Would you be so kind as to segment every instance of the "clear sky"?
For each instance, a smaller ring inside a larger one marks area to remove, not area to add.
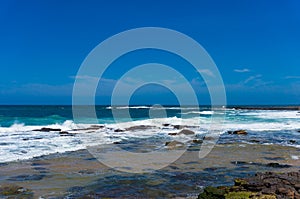
[[[100,1],[52,0],[35,1],[29,0],[25,1],[3,0],[0,4],[0,58],[1,62],[0,85],[0,104],[71,104],[72,88],[75,76],[82,62],[90,51],[102,41],[115,34],[129,29],[149,26],[170,28],[181,32],[193,38],[203,46],[214,60],[223,78],[226,90],[228,104],[300,104],[300,1],[232,0],[209,1],[193,0],[188,1],[170,0],[142,0],[128,1],[118,0]],[[114,84],[123,71],[119,66],[128,67],[143,61],[155,61],[168,64],[180,71],[185,64],[184,61],[165,52],[153,51],[131,53],[116,62],[106,74],[105,79],[106,93],[98,92],[97,103],[109,103],[109,94]],[[153,103],[175,103],[174,95],[167,89],[149,85],[137,91],[131,102],[138,104]],[[203,104],[209,103],[209,97],[200,89],[203,85],[197,75],[189,72],[185,75],[197,91],[198,97]]]

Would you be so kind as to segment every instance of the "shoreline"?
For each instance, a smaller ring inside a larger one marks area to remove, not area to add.
[[[0,176],[2,186],[9,184],[13,184],[31,190],[35,198],[42,197],[46,198],[50,197],[63,198],[68,196],[72,196],[78,198],[88,195],[100,197],[125,198],[130,196],[134,197],[155,198],[159,197],[166,198],[184,197],[197,198],[198,194],[202,191],[204,187],[215,185],[218,186],[231,186],[235,178],[241,178],[253,175],[259,171],[285,172],[290,171],[298,171],[300,168],[300,160],[295,160],[290,156],[294,154],[299,154],[300,149],[293,147],[234,143],[232,144],[222,144],[216,145],[212,151],[204,159],[198,159],[198,150],[189,150],[175,162],[164,168],[150,173],[136,174],[119,172],[100,163],[86,150],[81,150],[74,152],[68,152],[61,154],[54,154],[17,162],[12,162],[0,165],[0,173],[5,174]]]

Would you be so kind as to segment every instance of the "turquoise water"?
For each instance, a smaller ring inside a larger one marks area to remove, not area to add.
[[[276,144],[300,147],[300,138],[299,134],[300,124],[300,114],[298,110],[252,110],[228,108],[217,108],[211,111],[210,107],[188,107],[168,106],[164,107],[134,106],[129,107],[125,106],[114,107],[106,106],[96,106],[95,109],[98,119],[97,125],[103,125],[101,129],[92,131],[87,130],[91,125],[95,125],[89,117],[83,118],[85,123],[75,123],[73,119],[72,106],[0,106],[0,162],[4,162],[30,158],[53,153],[63,153],[67,151],[74,151],[85,148],[94,144],[104,144],[125,141],[135,143],[144,143],[158,140],[167,141],[171,139],[169,133],[175,133],[179,130],[170,127],[166,127],[166,124],[173,125],[182,125],[196,133],[196,137],[201,138],[207,135],[211,127],[211,122],[213,117],[219,120],[221,124],[217,126],[217,130],[220,134],[219,143],[244,142],[249,143],[254,142],[264,144]],[[48,132],[34,131],[43,127],[60,129],[60,131],[66,131],[72,134],[72,136],[62,136],[57,132]],[[231,136],[226,131],[244,129],[248,132],[248,136]],[[125,130],[140,125],[145,125],[149,127],[140,130]],[[123,131],[116,131],[120,129]]]

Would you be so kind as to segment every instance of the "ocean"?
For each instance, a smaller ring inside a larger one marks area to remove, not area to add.
[[[115,107],[107,106],[95,106],[98,119],[98,124],[89,123],[89,118],[83,118],[84,123],[77,123],[73,122],[72,106],[0,106],[0,163],[31,159],[35,157],[58,153],[62,153],[84,149],[90,146],[120,142],[137,143],[144,145],[148,143],[154,143],[152,150],[158,149],[163,146],[165,142],[172,140],[174,138],[170,134],[178,132],[178,129],[172,127],[176,125],[184,125],[189,129],[195,132],[195,137],[200,139],[206,136],[211,126],[212,116],[221,119],[222,125],[219,125],[217,131],[221,134],[217,142],[221,144],[232,143],[259,143],[263,145],[273,145],[292,146],[300,149],[300,136],[299,132],[300,126],[300,114],[299,110],[284,110],[280,109],[274,110],[252,109],[240,109],[232,107],[226,108],[216,108],[212,110],[209,106],[196,107],[188,106],[184,107],[174,106],[157,107],[143,106],[119,106]],[[248,136],[233,136],[227,133],[229,131],[239,130],[243,129],[248,132]],[[42,128],[50,128],[59,129],[59,131],[37,131]],[[99,125],[102,127],[92,131],[88,128],[94,125]],[[187,142],[186,137],[182,136],[177,138],[182,142]],[[131,127],[145,126],[142,130],[137,130]],[[62,136],[62,132],[68,132],[70,136]]]

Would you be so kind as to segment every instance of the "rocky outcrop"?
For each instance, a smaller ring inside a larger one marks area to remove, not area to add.
[[[182,129],[186,127],[185,125],[173,125],[172,124],[173,128],[178,129]]]
[[[179,135],[192,135],[196,134],[192,131],[187,129],[185,129],[181,130],[178,134]]]
[[[169,133],[167,134],[173,136],[180,135],[192,135],[196,134],[192,131],[187,129],[184,129],[179,132],[177,133]]]
[[[127,131],[137,131],[144,130],[148,129],[155,128],[155,126],[145,125],[137,125],[139,126],[134,126],[124,129]]]
[[[58,135],[63,136],[75,136],[75,134],[74,133],[70,133],[66,131],[62,131],[58,133],[60,134]]]
[[[235,179],[234,186],[228,187],[223,186],[221,187],[206,187],[202,193],[197,197],[200,199],[215,199],[219,198],[228,199],[232,198],[241,199],[253,198],[262,199],[287,199],[285,198],[294,199],[300,199],[300,172],[276,173],[268,172],[266,173],[258,173],[254,176],[249,178],[239,179]]]
[[[104,128],[104,126],[102,125],[91,125],[90,127],[84,128],[74,129],[71,131],[86,131],[90,130],[94,131],[98,130],[102,128]]]
[[[124,132],[126,130],[120,129],[115,129],[114,132]]]
[[[234,131],[228,131],[228,134],[243,135],[247,135],[248,134],[246,130],[236,130]]]
[[[36,131],[47,132],[55,131],[56,132],[61,131],[61,129],[51,128],[44,127],[40,129],[36,129],[32,131]]]

